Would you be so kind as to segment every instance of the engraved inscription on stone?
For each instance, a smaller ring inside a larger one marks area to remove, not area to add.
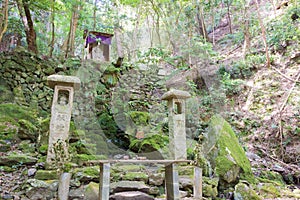
[[[50,131],[48,147],[47,158],[47,163],[51,168],[55,163],[55,158],[59,158],[61,156],[55,154],[57,153],[53,150],[55,145],[59,142],[63,145],[64,152],[62,153],[68,158],[67,139],[68,141],[69,130],[70,124],[71,114],[73,103],[74,89],[79,89],[80,81],[77,77],[56,75],[50,75],[47,80],[50,87],[54,88],[54,93],[51,111]]]

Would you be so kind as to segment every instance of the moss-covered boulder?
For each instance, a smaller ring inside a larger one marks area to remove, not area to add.
[[[29,155],[25,154],[20,154],[13,152],[12,153],[0,157],[0,166],[6,166],[23,165],[31,165],[36,163],[37,162],[37,158],[35,158]]]
[[[27,179],[22,189],[26,193],[23,195],[27,196],[23,199],[29,199],[33,200],[42,199],[57,199],[57,193],[58,185],[58,181],[51,180],[49,181],[45,181],[34,179]]]
[[[217,190],[218,184],[218,180],[219,182],[218,178],[213,178],[203,177],[203,196],[206,197],[212,198],[216,198],[218,194],[218,188]]]
[[[85,192],[84,190],[84,195],[85,199],[92,200],[98,200],[99,198],[99,184],[94,182],[90,182],[86,187]]]
[[[93,166],[95,167],[88,167],[80,168],[76,168],[73,173],[73,177],[75,180],[79,180],[81,182],[86,182],[95,181],[93,182],[99,181],[99,176],[100,170],[98,166]]]
[[[262,183],[258,185],[258,187],[260,195],[267,199],[276,198],[281,197],[281,194],[279,186],[277,186],[271,183]]]
[[[235,187],[234,195],[234,199],[237,200],[261,200],[262,198],[257,195],[256,192],[247,185],[244,183],[238,183]]]
[[[56,180],[58,179],[58,175],[56,170],[38,170],[35,175],[35,179],[42,180]]]
[[[0,139],[15,141],[19,139],[28,139],[32,141],[36,141],[38,133],[38,112],[35,110],[31,108],[26,107],[11,103],[3,103],[5,104],[0,104]]]
[[[221,190],[229,187],[238,183],[239,179],[243,179],[253,183],[255,177],[253,176],[250,163],[246,156],[244,151],[239,142],[234,132],[228,122],[227,122],[219,115],[214,115],[211,120],[208,132],[204,135],[203,150],[202,150],[204,155],[215,174],[219,177],[220,181],[220,186],[219,184]]]
[[[122,178],[122,180],[135,181],[143,181],[143,182],[147,183],[149,178],[147,174],[142,172],[127,172]]]
[[[8,86],[2,78],[0,78],[0,102],[12,102],[13,99],[14,101],[14,96],[12,91],[10,90]]]

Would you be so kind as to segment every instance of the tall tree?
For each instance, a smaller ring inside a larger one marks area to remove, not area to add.
[[[6,0],[2,3],[0,18],[0,43],[1,41],[3,36],[7,29],[8,23],[8,0]]]
[[[231,0],[226,0],[227,12],[228,23],[229,25],[230,34],[232,34],[232,27],[231,16],[230,11],[231,13],[230,9],[232,2]]]
[[[266,34],[266,30],[264,25],[263,22],[260,12],[260,8],[258,0],[255,0],[256,10],[257,8],[257,14],[261,29],[262,35],[262,39],[265,47],[266,61],[266,66],[269,67],[270,67],[270,59],[268,47],[267,43]]]
[[[79,15],[81,8],[81,0],[75,1],[72,7],[72,16],[70,22],[70,27],[67,40],[66,48],[65,53],[65,57],[74,56],[75,50],[75,40],[76,32],[78,24]]]
[[[36,40],[36,33],[34,28],[34,24],[32,18],[29,6],[29,0],[16,0],[18,9],[19,11],[20,17],[24,26],[26,37],[27,44],[28,46],[28,50],[33,52],[37,54],[38,52],[38,50]]]
[[[196,16],[197,28],[198,33],[203,36],[203,37],[206,41],[210,41],[209,40],[207,32],[206,27],[204,20],[203,11],[202,5],[201,7],[199,0],[197,0],[196,5],[197,11]]]
[[[244,37],[243,54],[243,58],[245,59],[248,52],[249,52],[251,43],[250,37],[250,33],[249,28],[250,25],[249,20],[250,22],[249,15],[249,11],[248,13],[250,1],[249,0],[245,0],[241,3],[243,3],[243,10],[242,8],[243,16],[243,29]]]
[[[52,57],[53,52],[54,48],[55,36],[55,22],[54,24],[55,16],[55,0],[52,0],[51,5],[51,38],[50,47],[49,56]]]

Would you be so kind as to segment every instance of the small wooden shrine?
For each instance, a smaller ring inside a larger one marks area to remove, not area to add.
[[[84,41],[85,39],[85,45],[84,43],[85,48],[85,52],[84,59],[91,59],[105,61],[109,61],[109,51],[111,43],[112,37],[115,35],[106,33],[94,31],[85,30],[83,36]]]

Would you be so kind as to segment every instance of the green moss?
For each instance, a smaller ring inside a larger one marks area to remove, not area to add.
[[[221,116],[217,115],[211,118],[211,123],[212,131],[217,131],[219,136],[218,145],[218,154],[216,158],[216,173],[221,177],[228,177],[230,181],[232,178],[227,176],[233,176],[238,175],[234,173],[239,173],[239,167],[241,170],[241,179],[244,179],[252,183],[254,182],[254,177],[252,172],[250,163],[246,156],[244,151],[239,144],[238,140],[235,135],[235,134],[229,124],[228,124]]]
[[[99,178],[99,176],[100,170],[98,166],[92,166],[92,167],[76,168],[74,171],[74,173],[80,176],[80,177],[84,177],[85,176],[90,177]]]
[[[203,196],[208,197],[216,198],[218,194],[218,188],[217,190],[218,182],[219,180],[217,178],[213,178],[203,177]]]
[[[8,141],[16,140],[17,138],[17,133],[19,128],[19,124],[12,118],[11,117],[1,116],[0,114],[0,140],[10,140]]]
[[[283,179],[281,175],[277,172],[271,171],[261,171],[259,176],[259,180],[262,182],[271,183],[278,185],[283,185],[285,184]]]
[[[10,91],[7,85],[3,85],[4,81],[5,82],[4,80],[0,78],[0,102],[11,102],[14,98],[12,91]]]
[[[0,166],[0,171],[1,171],[5,172],[10,173],[15,171],[16,170],[11,167],[7,166]]]
[[[276,188],[273,184],[269,183],[264,183],[259,189],[260,194],[267,198],[276,198],[281,196],[281,194],[278,188]]]
[[[177,171],[179,171],[179,175],[184,175],[193,176],[194,172],[194,166],[188,165],[186,166],[179,166],[179,170]]]
[[[48,146],[47,144],[44,144],[40,146],[38,150],[39,150],[39,153],[43,154],[41,155],[46,155],[47,154]]]
[[[26,107],[15,104],[9,103],[5,103],[7,104],[0,104],[0,116],[5,116],[10,117],[13,119],[24,119],[31,122],[32,123],[36,122],[38,112],[35,110],[34,110],[31,108]]]
[[[257,195],[255,191],[245,184],[244,183],[240,183],[235,186],[235,190],[234,195],[235,199],[250,200],[261,200],[262,198]]]
[[[80,154],[76,154],[78,155],[74,155],[72,159],[72,163],[73,162],[80,164],[83,162],[85,162],[93,160],[104,160],[108,158],[104,155],[94,155]]]
[[[58,179],[57,171],[55,170],[38,170],[35,175],[35,179],[42,180],[53,180]]]
[[[38,128],[29,121],[24,119],[20,119],[18,122],[20,126],[19,132],[18,133],[18,137],[21,139],[29,139],[33,141],[36,141],[38,133]]]
[[[209,174],[211,170],[208,160],[202,155],[199,155],[197,159],[197,166],[201,168],[202,170],[203,175],[208,177],[211,175]]]
[[[124,176],[123,175],[122,180],[137,181],[142,181],[146,183],[147,183],[148,179],[148,175],[142,172],[126,172]]]
[[[138,172],[142,170],[145,170],[146,169],[144,165],[126,164],[128,165],[120,164],[116,164],[112,167],[112,171],[119,172]]]
[[[85,190],[84,195],[85,199],[96,199],[96,198],[99,194],[99,184],[94,182],[90,182],[87,186]]]
[[[133,121],[136,125],[147,125],[149,122],[150,116],[148,112],[135,111],[131,111],[130,113],[129,111],[129,115]]]
[[[32,144],[30,140],[24,140],[22,141],[21,141],[18,147],[18,149],[19,149],[24,153],[35,153],[35,145],[33,142]]]
[[[37,159],[26,154],[18,154],[13,152],[5,156],[1,156],[0,159],[0,165],[9,166],[19,165],[26,164],[35,164],[37,161]]]
[[[165,135],[161,134],[148,134],[146,138],[140,139],[135,138],[131,140],[129,148],[134,151],[136,152],[140,152],[144,153],[156,151],[162,149],[167,146],[167,145],[169,142],[169,137]]]
[[[120,68],[117,68],[110,64],[108,65],[106,65],[105,72],[106,73],[116,73],[120,72]]]

